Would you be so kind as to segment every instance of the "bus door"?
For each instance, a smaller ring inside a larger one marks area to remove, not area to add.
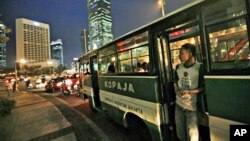
[[[93,92],[92,90],[93,96],[91,101],[90,99],[90,104],[93,104],[90,106],[94,106],[91,108],[96,108],[101,106],[100,98],[99,93],[98,75],[98,64],[97,55],[93,55],[95,56],[91,56],[90,59],[90,66],[91,76],[92,88]]]
[[[175,140],[175,133],[174,126],[175,128],[174,117],[174,105],[175,97],[174,88],[173,84],[171,63],[170,56],[168,38],[165,33],[160,33],[157,35],[156,36],[157,54],[159,55],[158,58],[157,62],[159,62],[158,65],[159,75],[161,92],[162,102],[164,112],[163,117],[163,124],[164,122],[166,126],[163,128],[165,129],[167,134],[163,137],[167,140]]]
[[[183,44],[188,43],[194,44],[197,48],[196,49],[196,57],[198,62],[202,62],[202,55],[200,37],[199,32],[199,28],[198,24],[191,23],[190,25],[185,25],[185,27],[181,27],[177,29],[166,30],[159,35],[158,34],[157,41],[157,48],[159,56],[157,61],[160,62],[159,66],[160,76],[160,80],[162,84],[162,88],[164,103],[164,110],[166,111],[165,116],[166,119],[169,118],[169,124],[174,128],[173,133],[175,133],[175,120],[174,116],[175,104],[174,105],[175,99],[175,95],[173,83],[174,78],[174,74],[176,67],[176,65],[180,64],[181,62],[179,58],[179,53],[180,49]],[[202,127],[201,126],[202,130],[201,132],[205,132],[200,135],[204,137],[209,137],[208,122],[208,115],[205,114],[205,111],[207,111],[206,100],[205,94],[201,94],[198,98],[200,102],[200,109],[198,109],[202,111],[202,114],[200,114],[201,122],[199,123]],[[165,90],[164,88],[165,85]]]
[[[200,34],[199,29],[199,25],[195,23],[191,23],[181,27],[173,30],[167,31],[168,36],[169,40],[169,46],[171,62],[173,73],[172,72],[172,77],[174,77],[174,73],[176,69],[176,66],[181,63],[180,59],[179,58],[179,54],[181,46],[187,43],[195,44],[196,48],[196,57],[197,61],[202,63],[203,61],[202,55]],[[197,98],[197,108],[199,112],[199,118],[200,134],[201,138],[209,140],[209,132],[208,123],[207,106],[207,102],[205,93],[201,94],[199,94]]]

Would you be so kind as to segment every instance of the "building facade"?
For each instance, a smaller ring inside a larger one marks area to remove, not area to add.
[[[90,51],[90,46],[89,33],[85,28],[82,32],[81,30],[80,41],[81,39],[81,45],[82,53],[86,53]]]
[[[58,40],[52,41],[50,45],[51,45],[51,59],[58,60],[58,64],[63,66],[64,64],[63,49],[63,44],[61,39],[56,39]]]
[[[6,53],[6,42],[0,40],[0,70],[1,70],[7,67],[7,65],[6,60],[7,62]],[[5,33],[6,35],[5,31],[5,27],[6,28],[4,24],[0,23],[0,36],[6,36]]]
[[[113,40],[112,27],[111,8],[110,0],[88,0],[88,16],[89,26],[90,44],[90,50],[92,50],[102,46],[108,43]]]
[[[42,67],[47,65],[47,61],[50,60],[50,29],[48,24],[43,23],[30,20],[29,19],[19,18],[20,19],[16,19],[16,62],[17,62],[22,59],[24,59],[27,61],[27,65],[39,65]]]

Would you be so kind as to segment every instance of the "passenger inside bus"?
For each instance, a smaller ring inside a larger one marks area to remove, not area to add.
[[[148,68],[147,70],[147,64],[148,63],[144,62],[142,64],[139,62],[137,62],[137,66],[135,70],[135,72],[147,72]]]
[[[115,67],[113,62],[111,63],[110,64],[108,67],[107,73],[115,73]]]

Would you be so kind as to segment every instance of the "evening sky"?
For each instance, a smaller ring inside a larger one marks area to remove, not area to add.
[[[87,5],[86,0],[0,0],[0,14],[3,14],[0,18],[6,26],[12,29],[12,32],[7,35],[10,39],[7,44],[7,62],[8,66],[14,66],[15,58],[16,54],[15,41],[15,18],[25,18],[36,21],[49,24],[50,28],[50,40],[62,39],[64,50],[64,58],[65,64],[69,67],[74,57],[79,57],[81,54],[80,32],[84,29],[88,29],[88,22]],[[112,27],[114,39],[130,31],[161,17],[161,9],[156,0],[111,0]],[[166,0],[166,7],[165,11],[168,13],[192,1],[193,0]]]

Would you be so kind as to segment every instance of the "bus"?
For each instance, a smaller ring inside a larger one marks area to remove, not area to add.
[[[224,141],[229,140],[230,135],[230,125],[243,125],[250,124],[250,108],[248,108],[250,97],[250,51],[249,47],[250,23],[250,0],[195,0],[189,4],[168,14],[167,15],[130,32],[95,50],[83,55],[79,59],[80,66],[79,70],[83,80],[84,95],[88,96],[90,108],[104,112],[112,119],[123,126],[128,129],[129,136],[135,140],[150,140],[157,141],[176,140],[175,122],[174,117],[175,97],[175,93],[173,89],[173,75],[176,65],[180,63],[179,58],[179,51],[182,44],[191,43],[197,47],[196,51],[197,61],[202,62],[204,66],[205,92],[198,97],[199,101],[200,136],[201,140]],[[83,75],[87,68],[91,74]],[[143,68],[145,71],[139,71],[139,68]],[[111,67],[113,71],[109,71]]]

